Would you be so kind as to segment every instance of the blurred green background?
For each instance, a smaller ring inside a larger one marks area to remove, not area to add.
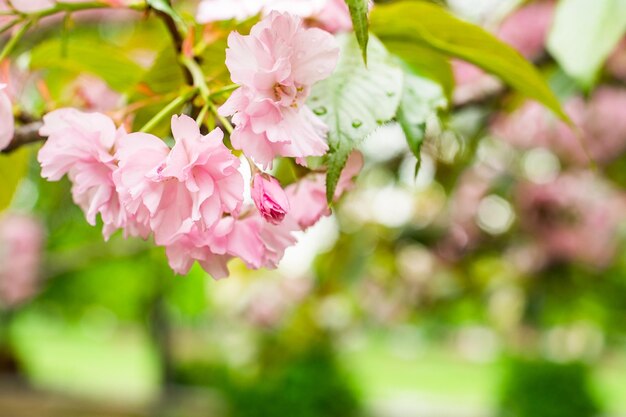
[[[231,262],[231,277],[218,283],[196,266],[187,277],[172,275],[161,250],[145,242],[118,235],[104,243],[99,227],[90,227],[72,200],[69,182],[49,183],[40,179],[35,146],[0,159],[6,189],[13,176],[18,188],[0,222],[0,416],[327,417],[579,417],[626,416],[626,87],[625,20],[619,16],[619,37],[596,29],[595,49],[607,49],[596,67],[583,68],[567,58],[571,45],[587,46],[579,39],[595,29],[576,25],[599,5],[577,1],[578,13],[555,11],[556,1],[533,2],[453,0],[446,4],[454,13],[497,34],[537,64],[578,127],[570,129],[545,110],[506,90],[496,79],[466,64],[454,62],[456,89],[448,110],[433,108],[427,124],[419,174],[401,128],[394,123],[382,127],[360,147],[367,162],[353,190],[345,196],[332,215],[303,234],[276,271],[248,271],[243,264]],[[26,39],[12,68],[2,68],[22,81],[21,106],[33,115],[61,105],[104,106],[104,91],[114,104],[137,105],[139,123],[170,99],[168,87],[182,76],[157,62],[167,62],[168,38],[159,24],[134,14],[76,16],[67,33],[53,20]],[[126,88],[142,80],[150,84],[152,98]],[[106,69],[99,64],[108,47],[117,58]],[[223,71],[208,60],[204,68],[219,80]],[[104,89],[93,102],[84,95],[97,87]],[[177,5],[192,14],[194,2]],[[17,175],[11,166],[24,166],[25,176]],[[65,40],[69,49],[59,56]]]

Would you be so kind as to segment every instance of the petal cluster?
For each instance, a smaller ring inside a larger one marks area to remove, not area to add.
[[[330,212],[325,200],[323,174],[312,174],[284,190],[276,179],[266,174],[257,173],[253,176],[249,198],[245,200],[245,182],[240,167],[240,160],[223,144],[223,132],[218,128],[203,136],[197,123],[188,116],[173,116],[171,124],[174,144],[171,148],[157,136],[144,133],[128,133],[122,128],[117,128],[112,119],[102,113],[87,113],[72,109],[61,109],[45,115],[40,134],[48,138],[38,155],[43,177],[56,182],[66,175],[71,182],[74,201],[82,208],[89,223],[95,226],[97,215],[102,219],[104,236],[108,239],[115,230],[123,229],[125,236],[152,237],[157,245],[165,247],[170,266],[177,273],[186,274],[196,261],[216,279],[228,276],[227,262],[233,258],[240,258],[250,268],[276,268],[286,249],[296,243],[295,232],[302,231]],[[361,155],[355,154],[350,159],[339,184],[337,198],[351,183],[352,177],[358,173],[362,164]]]
[[[241,86],[220,109],[222,116],[231,116],[236,129],[231,136],[232,144],[258,163],[268,168],[276,156],[295,157],[322,156],[328,149],[325,136],[327,128],[305,104],[313,84],[328,77],[334,69],[338,60],[339,50],[334,39],[329,33],[317,28],[305,28],[301,19],[292,15],[273,12],[252,28],[250,35],[245,36],[235,32],[229,36],[226,63],[233,81]]]
[[[196,122],[187,116],[173,116],[172,127],[175,144],[171,150],[163,141],[155,136],[142,133],[134,133],[126,136],[120,141],[116,155],[119,167],[114,174],[120,197],[130,213],[141,218],[147,218],[157,244],[166,245],[195,228],[201,233],[211,230],[218,222],[224,213],[235,214],[240,209],[243,198],[243,178],[238,170],[239,161],[223,144],[223,132],[217,128],[207,135],[202,135]]]
[[[124,129],[117,129],[113,121],[107,116],[97,113],[84,113],[74,109],[60,109],[46,115],[40,134],[48,138],[38,155],[38,160],[42,168],[42,176],[51,181],[57,181],[67,174],[72,183],[72,193],[74,202],[82,208],[89,223],[95,226],[97,214],[100,214],[104,225],[103,232],[106,239],[117,229],[124,228],[132,235],[145,235],[145,229],[135,222],[134,218],[127,213],[121,205],[112,174],[117,167],[113,153],[119,141],[125,134]]]

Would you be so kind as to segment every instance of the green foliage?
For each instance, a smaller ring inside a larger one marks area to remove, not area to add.
[[[600,407],[591,388],[589,370],[587,366],[581,363],[571,363],[563,364],[540,360],[511,359],[508,365],[509,369],[502,386],[499,417],[593,417],[600,414]]]
[[[49,39],[32,48],[30,65],[32,69],[62,69],[72,72],[77,75],[84,72],[100,77],[112,88],[118,91],[126,91],[135,85],[140,79],[143,69],[128,57],[124,49],[105,42],[101,39],[97,40],[90,36],[72,36],[66,41],[56,38]]]
[[[364,62],[367,63],[367,47],[369,38],[368,9],[369,0],[345,0],[349,8],[355,34],[362,52]]]
[[[405,78],[405,83],[403,96],[397,118],[405,134],[407,142],[411,151],[418,160],[418,169],[421,158],[420,153],[425,134],[427,119],[439,110],[447,105],[441,86],[427,79],[421,78],[417,76],[407,75]]]
[[[168,286],[165,292],[169,306],[182,318],[193,319],[201,317],[207,311],[208,305],[206,294],[206,288],[207,274],[201,270],[197,265],[186,277],[175,277],[171,279],[167,279]]]
[[[540,102],[552,110],[562,118],[568,120],[559,102],[536,68],[511,47],[502,42],[478,26],[463,21],[455,17],[439,6],[425,2],[405,0],[385,5],[379,5],[373,11],[371,17],[371,30],[385,43],[409,43],[428,48],[449,57],[456,57],[472,63],[495,75],[525,95]]]
[[[145,72],[138,84],[135,86],[130,98],[131,102],[136,102],[145,101],[150,103],[140,108],[136,113],[133,123],[133,129],[138,130],[173,99],[185,84],[185,79],[181,67],[178,63],[178,58],[176,53],[171,46],[167,46],[158,54],[156,59],[152,66]],[[170,117],[165,117],[151,132],[163,136],[167,136],[170,132]],[[177,113],[183,108],[181,107],[172,111],[172,115]]]
[[[602,64],[626,31],[626,2],[619,0],[599,0],[591,2],[584,0],[561,0],[558,4],[552,29],[548,41],[548,49],[564,70],[584,87],[591,87]]]
[[[8,155],[0,154],[0,178],[2,178],[2,185],[0,185],[0,212],[9,206],[20,181],[26,173],[30,154],[30,149],[23,148]]]
[[[354,37],[345,35],[337,37],[342,51],[336,70],[332,76],[316,85],[313,89],[309,103],[314,112],[320,116],[329,127],[329,144],[327,186],[327,200],[332,201],[339,177],[350,153],[361,141],[381,124],[392,119],[395,115],[400,103],[403,83],[403,72],[391,59],[387,51],[379,40],[372,37],[368,45],[369,62],[367,68],[363,63],[357,41]]]
[[[442,87],[446,97],[450,100],[454,87],[454,78],[451,65],[447,57],[429,48],[414,43],[401,41],[389,41],[384,44],[389,51],[400,58],[410,69],[413,73],[430,79],[436,82]]]
[[[341,371],[331,350],[327,345],[318,343],[310,346],[303,352],[290,358],[287,362],[271,368],[266,368],[256,377],[251,380],[243,381],[233,377],[227,370],[217,367],[192,365],[178,370],[177,382],[205,385],[212,385],[225,395],[231,408],[230,416],[238,417],[279,416],[302,417],[350,417],[358,415],[360,406],[358,399],[349,381]]]

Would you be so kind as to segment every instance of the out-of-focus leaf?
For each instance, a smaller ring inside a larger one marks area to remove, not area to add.
[[[626,3],[622,0],[561,0],[558,4],[552,29],[548,39],[548,49],[566,72],[584,87],[591,87],[602,64],[626,31]]]
[[[60,39],[50,39],[36,46],[31,52],[31,59],[30,64],[32,69],[64,69],[76,73],[87,72],[102,78],[112,88],[118,91],[126,91],[137,83],[144,71],[138,64],[126,57],[121,49],[101,41],[97,43],[93,38],[85,38],[71,37],[64,46]]]
[[[166,292],[166,296],[169,304],[181,315],[186,318],[192,319],[201,315],[206,311],[208,304],[206,294],[206,285],[207,275],[197,265],[187,276],[174,278],[169,284]]]
[[[367,62],[367,48],[369,36],[368,12],[369,0],[345,0],[349,8],[355,34],[362,52],[364,62]]]
[[[372,132],[381,124],[393,118],[396,114],[401,98],[403,82],[403,71],[391,61],[391,57],[378,39],[371,37],[368,46],[369,63],[366,68],[361,57],[359,46],[355,38],[348,35],[342,35],[337,38],[341,48],[340,60],[333,75],[314,86],[309,103],[314,112],[324,120],[329,128],[329,140],[330,150],[328,156],[327,195],[329,202],[332,200],[339,177],[350,153],[359,142]]]
[[[20,181],[25,175],[27,171],[28,161],[30,153],[28,148],[22,148],[14,152],[13,152],[8,155],[0,154],[0,178],[2,178],[0,185],[0,211],[6,209],[11,203],[14,194]]]
[[[425,134],[426,127],[426,123],[429,117],[436,114],[438,110],[446,107],[447,103],[442,87],[438,84],[427,79],[410,75],[405,76],[404,91],[397,118],[405,134],[408,146],[418,161],[418,167],[421,160],[421,149]]]
[[[168,45],[158,55],[152,66],[143,75],[131,96],[131,102],[142,97],[148,97],[152,95],[165,94],[177,90],[185,84],[185,80],[182,69],[178,62],[177,54],[172,47]]]
[[[143,101],[149,101],[149,104],[141,106],[135,113],[133,124],[133,129],[138,130],[174,98],[169,96],[169,93],[174,93],[180,90],[186,83],[181,67],[178,62],[176,53],[172,47],[168,45],[158,55],[152,66],[144,74],[141,80],[134,88],[130,96],[130,103],[137,103]],[[170,132],[170,118],[167,117],[151,131],[156,135],[167,136]],[[177,112],[181,109],[174,109]]]
[[[446,98],[450,99],[454,88],[454,78],[451,65],[449,59],[444,55],[427,47],[414,43],[389,41],[384,44],[389,51],[399,57],[410,67],[411,71],[419,75],[430,79],[436,82],[442,87]]]
[[[406,0],[378,6],[373,9],[371,16],[371,30],[384,42],[407,42],[430,48],[446,55],[459,58],[472,63],[497,76],[523,94],[540,102],[565,120],[569,120],[563,111],[559,102],[537,69],[512,48],[479,27],[456,18],[441,7],[430,3]]]

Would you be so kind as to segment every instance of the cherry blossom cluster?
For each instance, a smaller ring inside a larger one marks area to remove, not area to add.
[[[301,19],[288,14],[272,13],[251,29],[251,35],[230,34],[226,62],[233,80],[240,86],[220,109],[221,115],[231,115],[235,128],[230,138],[233,147],[244,152],[240,159],[224,144],[224,133],[219,127],[204,135],[196,121],[187,115],[172,116],[171,127],[174,144],[171,148],[159,137],[141,132],[129,133],[104,114],[83,112],[71,108],[56,110],[46,115],[40,134],[48,138],[38,155],[43,177],[55,182],[65,176],[71,181],[73,200],[82,208],[89,223],[95,226],[97,216],[101,216],[104,237],[108,239],[116,230],[122,229],[125,236],[152,237],[156,245],[164,247],[171,267],[177,273],[186,274],[196,260],[214,279],[228,276],[227,262],[233,258],[242,259],[249,268],[275,268],[287,248],[297,242],[294,233],[308,228],[330,212],[326,200],[324,174],[314,172],[283,189],[278,180],[261,170],[257,164],[269,169],[275,156],[294,157],[303,162],[306,157],[323,155],[327,150],[325,125],[304,105],[311,86],[331,74],[338,58],[339,51],[331,35],[319,29],[304,27]],[[337,198],[347,189],[364,164],[359,153],[350,157],[335,194]],[[246,187],[245,171],[250,163],[250,186]]]
[[[220,109],[220,114],[232,117],[235,129],[231,136],[231,143],[264,167],[270,167],[275,156],[293,157],[322,156],[329,149],[326,140],[327,128],[305,103],[313,84],[328,77],[335,68],[340,53],[334,38],[328,32],[315,28],[305,28],[301,19],[288,14],[273,12],[252,28],[250,35],[244,36],[234,32],[229,35],[226,56],[226,64],[231,74],[232,81],[240,86]]]

